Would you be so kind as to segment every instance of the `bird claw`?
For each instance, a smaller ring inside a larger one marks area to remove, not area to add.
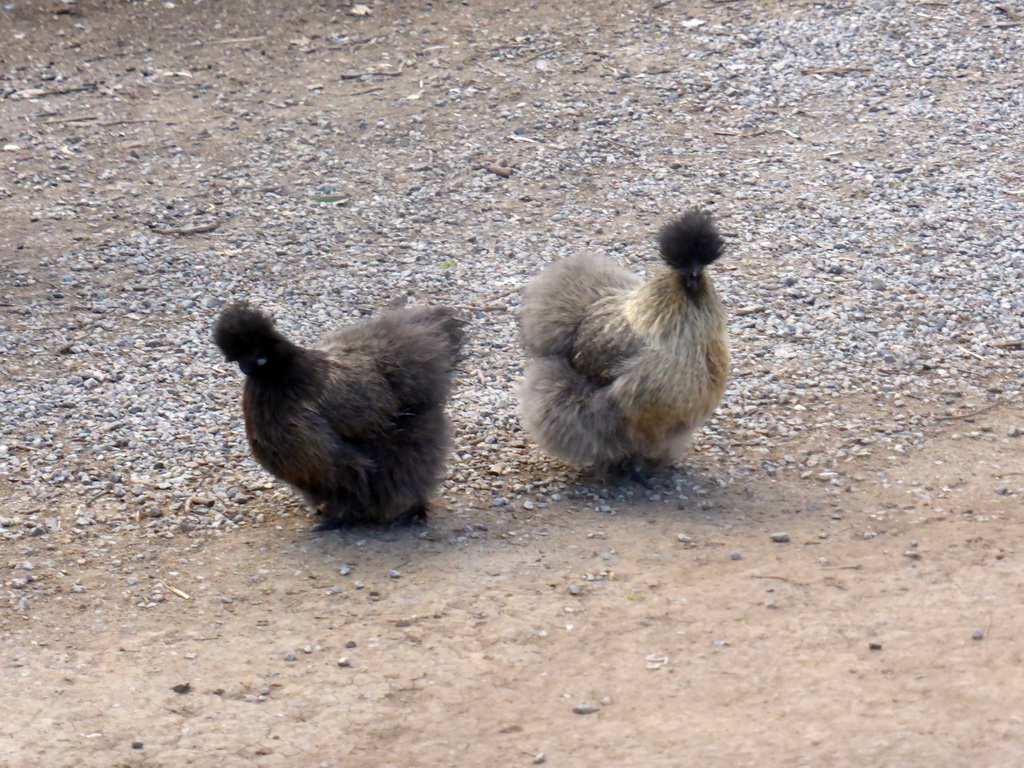
[[[344,529],[349,528],[351,524],[346,516],[333,516],[331,517],[326,517],[319,522],[315,524],[312,530],[315,532],[319,532]]]
[[[427,510],[425,505],[418,503],[409,508],[391,523],[391,527],[404,527],[409,526],[416,522],[424,522],[427,518]]]
[[[647,490],[650,491],[655,491],[654,487],[647,476],[642,471],[638,465],[633,464],[629,471],[629,475],[630,479],[637,483]]]

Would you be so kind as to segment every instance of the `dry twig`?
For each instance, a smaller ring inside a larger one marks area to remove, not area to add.
[[[996,407],[1001,404],[1000,400],[975,410],[967,413],[948,416],[933,417],[935,421],[948,421],[968,418],[982,414]]]
[[[176,236],[186,236],[211,232],[219,228],[222,222],[220,221],[214,221],[212,223],[183,228],[173,228],[165,229],[152,226],[152,230],[158,234]]]
[[[857,66],[843,66],[839,67],[807,69],[801,71],[803,75],[830,74],[842,75],[851,72],[864,72],[871,71],[871,67]]]
[[[259,35],[257,36],[238,38],[226,38],[210,42],[211,45],[244,43],[258,41],[264,39],[267,35]]]
[[[95,120],[99,120],[99,116],[95,115],[84,115],[80,116],[65,118],[55,118],[42,121],[42,125],[49,125],[66,123],[83,122]]]

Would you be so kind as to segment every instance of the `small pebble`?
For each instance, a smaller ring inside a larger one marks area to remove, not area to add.
[[[734,551],[730,553],[730,558],[735,561],[737,561],[742,559],[742,553],[738,551]]]
[[[984,631],[980,629],[975,629],[972,633],[972,639],[976,641],[980,641],[980,640],[984,639]]]
[[[790,537],[788,533],[782,532],[771,533],[770,537],[773,542],[780,543],[785,543],[790,542]]]
[[[580,715],[586,715],[596,713],[601,709],[597,704],[581,704],[573,707],[573,713]]]
[[[340,667],[347,668],[352,667],[352,663],[349,657],[342,657],[337,660],[337,665]]]
[[[131,748],[135,750],[141,750],[145,747],[142,741],[133,741],[131,744]]]
[[[186,694],[191,692],[192,688],[189,682],[178,684],[172,687],[172,691],[178,694]]]

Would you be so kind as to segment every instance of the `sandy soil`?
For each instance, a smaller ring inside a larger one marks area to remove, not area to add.
[[[925,454],[886,468],[863,467],[863,489],[842,512],[797,482],[711,493],[709,510],[680,510],[649,502],[615,516],[560,506],[524,529],[497,515],[472,535],[436,521],[428,540],[409,532],[312,537],[303,521],[196,540],[188,547],[128,541],[113,551],[30,546],[6,553],[9,559],[52,560],[42,579],[87,585],[81,594],[65,586],[31,614],[4,619],[5,730],[0,747],[11,765],[70,766],[517,765],[545,759],[551,765],[951,765],[970,758],[988,765],[1015,765],[1022,736],[1020,570],[1019,477],[1022,442],[935,439]],[[163,586],[170,599],[152,609],[137,608],[129,580]],[[769,537],[783,530],[791,540],[778,544]]]
[[[469,526],[439,510],[428,529],[313,535],[305,518],[262,507],[267,522],[226,533],[203,531],[169,540],[129,535],[114,545],[59,533],[0,544],[8,598],[20,595],[13,581],[29,573],[47,593],[27,611],[0,610],[2,646],[0,764],[28,767],[289,766],[864,766],[1017,765],[1024,742],[1024,686],[1020,501],[1024,488],[1024,439],[1007,436],[1007,425],[1024,423],[1024,410],[1006,405],[932,422],[919,451],[851,460],[843,468],[858,484],[839,497],[795,472],[703,492],[696,504],[638,501],[609,516],[565,500],[522,520],[469,495],[459,502],[480,507]],[[78,3],[73,14],[54,14],[56,0],[0,12],[25,47],[4,62],[43,69],[52,58],[88,60],[93,83],[113,82],[112,68],[174,50],[185,63],[223,62],[225,79],[257,76],[252,58],[224,59],[225,40],[260,36],[306,38],[326,17],[346,19],[345,9],[319,7],[258,15],[242,3],[232,25],[212,26],[226,14],[222,5]],[[12,244],[28,239],[51,250],[74,248],[93,231],[77,219],[38,222],[31,197],[5,201],[4,260],[46,274]],[[174,140],[174,128],[155,121],[135,150],[144,153]],[[363,20],[368,38],[404,8],[388,3]],[[454,29],[473,26],[455,2],[430,11]],[[140,99],[136,120],[157,120],[169,101]],[[205,148],[211,158],[234,163],[229,142]],[[311,83],[316,63],[296,69],[294,85]],[[171,99],[177,122],[193,98],[178,94]],[[39,158],[38,174],[59,173],[58,160]],[[498,13],[501,3],[471,3],[473,13]],[[155,605],[139,598],[156,590],[165,596]],[[860,413],[872,406],[851,401],[843,406]],[[79,116],[90,115],[87,92]]]

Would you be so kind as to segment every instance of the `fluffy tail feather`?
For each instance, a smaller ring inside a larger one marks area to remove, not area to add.
[[[439,327],[445,336],[452,352],[453,365],[457,363],[464,357],[464,346],[466,338],[466,323],[465,319],[457,315],[455,311],[447,307],[439,307],[437,314]]]
[[[462,358],[462,350],[466,339],[465,320],[456,313],[452,308],[444,306],[433,306],[394,310],[390,314],[414,325],[420,325],[430,329],[433,334],[438,334],[443,340],[450,356],[451,367],[455,366]]]
[[[665,262],[684,277],[696,277],[702,273],[704,267],[721,257],[723,242],[710,216],[697,208],[693,208],[664,226],[659,233],[658,240],[661,255]]]
[[[554,262],[533,279],[524,291],[520,313],[521,338],[528,354],[532,356],[561,355],[569,354],[573,345],[573,340],[581,322],[596,302],[619,291],[635,289],[642,283],[637,276],[606,258],[582,254]]]
[[[526,429],[544,451],[576,465],[609,465],[628,452],[621,414],[609,395],[608,388],[601,388],[572,368],[566,359],[559,357],[546,357],[530,360],[520,392],[521,414]]]

